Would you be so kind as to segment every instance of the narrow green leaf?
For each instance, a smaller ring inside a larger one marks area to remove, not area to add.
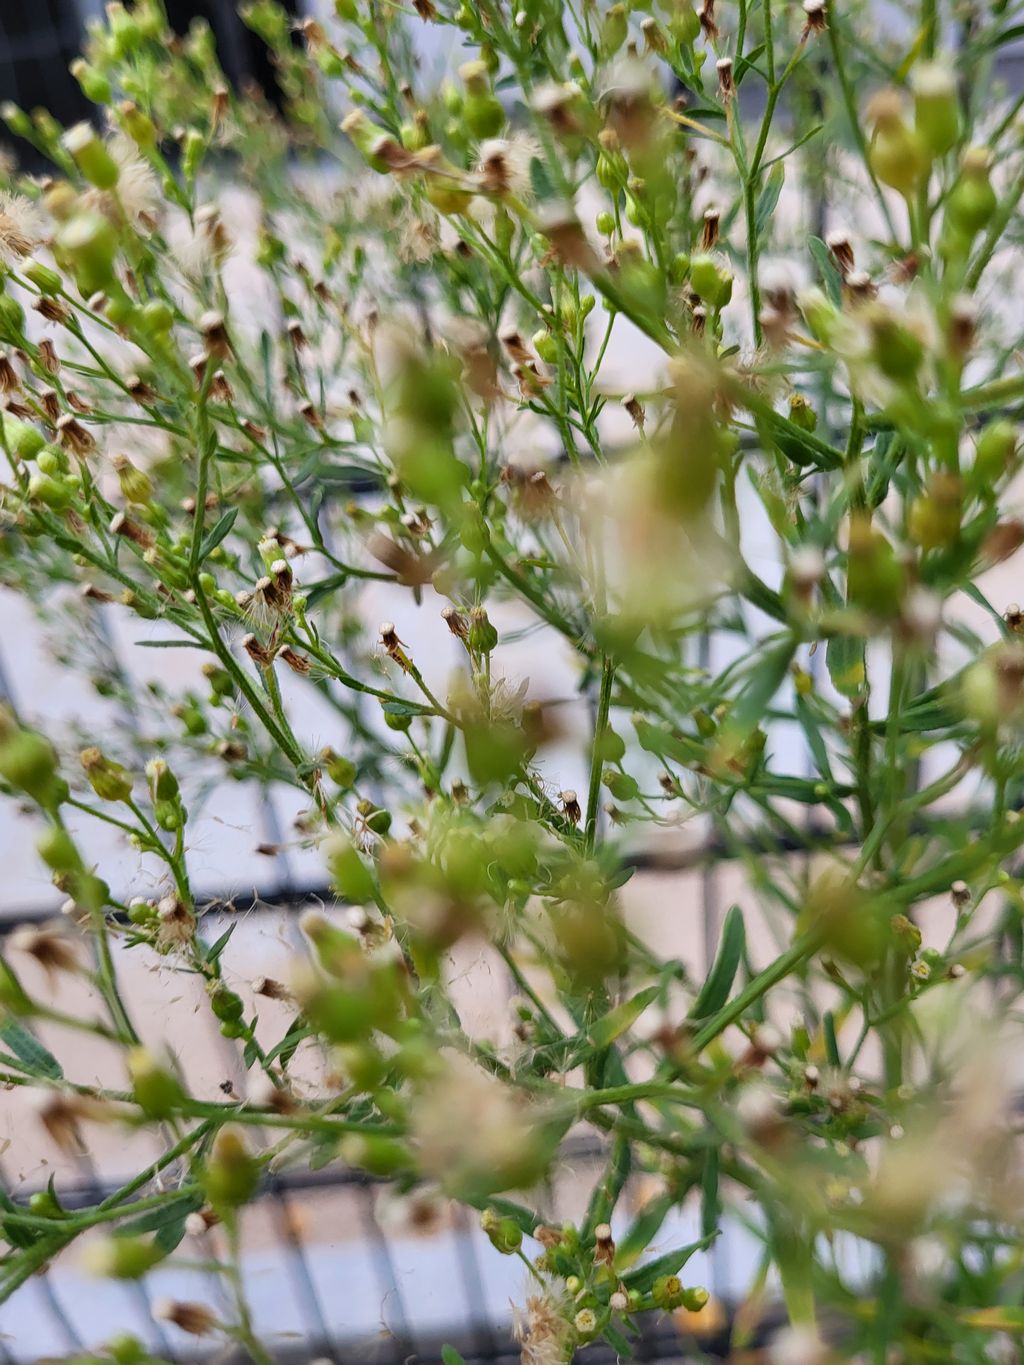
[[[206,963],[213,964],[217,962],[227,945],[237,925],[237,923],[231,925],[209,948],[204,945],[200,948],[200,955]]]
[[[533,157],[530,162],[529,171],[531,187],[536,198],[541,203],[555,197],[555,191],[546,168],[541,160],[537,157]]]
[[[133,1237],[156,1231],[175,1221],[182,1220],[190,1213],[201,1207],[203,1200],[201,1193],[197,1191],[179,1195],[162,1206],[146,1212],[118,1225],[114,1230],[114,1236]]]
[[[446,1343],[442,1348],[442,1359],[443,1365],[466,1365],[464,1358],[456,1349]]]
[[[0,1022],[0,1039],[20,1061],[24,1070],[30,1074],[51,1079],[63,1079],[64,1073],[59,1062],[31,1033],[15,1020],[8,1018]]]
[[[835,305],[839,307],[842,297],[842,280],[834,259],[826,243],[816,236],[811,236],[808,243],[810,252],[818,268],[826,294]]]
[[[836,1032],[834,1016],[832,1011],[826,1011],[823,1017],[823,1034],[826,1053],[830,1066],[837,1069],[841,1068],[842,1064]]]
[[[770,703],[787,676],[797,645],[796,639],[790,635],[780,643],[765,651],[757,661],[745,685],[730,709],[724,728],[728,741],[741,745],[753,732],[764,717]]]
[[[636,1218],[627,1232],[616,1244],[615,1257],[615,1272],[621,1275],[635,1264],[639,1257],[654,1240],[669,1213],[679,1202],[679,1194],[672,1190],[652,1199]]]
[[[740,58],[736,63],[734,71],[734,84],[738,87],[749,70],[755,69],[755,64],[758,59],[766,50],[766,46],[763,42]]]
[[[662,728],[644,721],[636,721],[635,728],[641,746],[647,751],[683,764],[705,759],[704,745],[689,737],[674,735]]]
[[[738,905],[732,905],[726,916],[717,953],[711,970],[689,1012],[689,1019],[701,1019],[713,1015],[726,1003],[741,959],[745,943],[745,927],[741,910]]]
[[[716,1232],[702,1238],[698,1241],[669,1252],[647,1263],[623,1279],[627,1291],[636,1290],[643,1292],[649,1290],[656,1280],[662,1276],[676,1274],[696,1252],[706,1249],[717,1236]]]
[[[701,1232],[706,1237],[712,1237],[719,1225],[722,1208],[720,1190],[720,1154],[718,1146],[714,1146],[707,1149],[701,1185]]]
[[[199,561],[201,565],[210,554],[229,534],[239,513],[239,507],[235,506],[226,511],[204,537],[201,543],[199,554]]]
[[[765,184],[758,198],[755,211],[755,224],[758,237],[763,234],[777,206],[784,184],[785,170],[783,161],[779,160],[772,166]]]
[[[167,639],[149,640],[142,639],[134,641],[134,644],[139,647],[159,649],[184,648],[200,648],[198,642],[188,639]]]
[[[659,984],[644,989],[629,1000],[624,1002],[596,1021],[590,1031],[590,1039],[599,1048],[607,1047],[631,1027],[650,1004],[655,1000],[660,990]]]
[[[345,585],[349,580],[348,572],[338,572],[314,583],[305,592],[307,610],[313,609],[322,600]]]
[[[833,685],[840,694],[847,697],[859,696],[863,689],[865,676],[864,641],[861,637],[838,635],[829,640],[826,649],[826,666]]]

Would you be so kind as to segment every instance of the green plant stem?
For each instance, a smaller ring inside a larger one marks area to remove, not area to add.
[[[591,753],[587,806],[585,840],[587,849],[592,852],[597,838],[600,792],[603,761],[602,744],[607,730],[615,667],[610,655],[602,656],[597,713],[595,721]]]

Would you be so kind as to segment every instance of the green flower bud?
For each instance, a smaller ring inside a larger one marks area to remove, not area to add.
[[[54,477],[69,473],[69,461],[66,453],[56,446],[46,444],[39,452],[36,458],[37,467],[40,472]]]
[[[682,285],[689,273],[691,262],[690,257],[687,253],[677,252],[669,263],[669,277],[673,285],[678,286]]]
[[[63,280],[57,272],[35,259],[31,259],[22,265],[22,273],[46,295],[57,295],[63,287]]]
[[[442,87],[442,100],[448,113],[454,117],[458,117],[462,113],[463,103],[463,94],[451,81],[446,81]]]
[[[684,1292],[682,1284],[676,1275],[657,1277],[651,1289],[651,1296],[653,1304],[664,1311],[670,1311],[682,1305]]]
[[[490,654],[497,646],[499,637],[496,629],[490,621],[485,608],[477,606],[471,609],[468,639],[468,644],[471,651],[477,654]]]
[[[872,527],[870,514],[865,512],[850,518],[847,560],[847,591],[850,602],[878,616],[888,617],[897,614],[902,599],[905,583],[905,573],[892,547],[884,535]]]
[[[154,816],[159,827],[169,832],[176,832],[184,827],[186,817],[184,809],[179,800],[167,801],[156,799],[153,804]]]
[[[425,111],[419,110],[413,120],[403,123],[400,132],[400,139],[404,147],[410,151],[419,151],[430,144],[430,131],[428,117]]]
[[[57,254],[68,266],[84,294],[109,291],[115,284],[113,268],[118,249],[118,236],[113,224],[100,212],[89,210],[83,210],[76,213],[63,224],[57,235],[56,242]],[[110,316],[109,304],[106,313]]]
[[[691,46],[700,35],[700,20],[693,6],[686,0],[678,0],[669,7],[669,16],[668,26],[675,40],[685,46]]]
[[[371,809],[364,814],[364,822],[367,828],[372,832],[382,836],[386,835],[389,831],[392,823],[392,814],[384,808]]]
[[[103,141],[89,123],[82,121],[66,131],[62,140],[64,148],[72,157],[82,175],[99,190],[110,190],[116,186],[119,176],[119,168]]]
[[[129,800],[132,789],[132,778],[123,766],[105,757],[98,747],[90,747],[80,753],[80,761],[92,788],[101,800],[112,802],[123,802]]]
[[[209,992],[210,1003],[212,1012],[217,1019],[224,1023],[239,1023],[244,1017],[244,1003],[239,996],[221,983],[216,982]]]
[[[817,413],[804,396],[800,394],[792,394],[789,401],[789,420],[802,430],[813,433],[817,426]]]
[[[868,107],[867,116],[874,129],[869,148],[868,159],[871,170],[879,181],[897,190],[906,197],[912,196],[927,177],[930,167],[930,158],[927,148],[916,132],[910,129],[904,121],[902,100],[895,90],[883,90],[873,98]]]
[[[912,542],[926,549],[937,548],[951,543],[959,535],[962,517],[962,484],[959,476],[947,471],[934,473],[929,480],[927,493],[914,499],[909,507],[907,531]]]
[[[690,285],[699,298],[710,307],[719,309],[725,306],[731,299],[733,284],[733,274],[710,255],[698,255],[692,259],[690,267]]]
[[[1006,419],[998,419],[989,423],[979,435],[976,442],[974,462],[968,478],[973,489],[980,492],[989,489],[1001,478],[1005,476],[1018,444],[1018,432],[1014,424]]]
[[[546,329],[539,329],[531,339],[532,344],[537,353],[547,364],[556,365],[558,360],[559,344],[554,335]]]
[[[495,97],[491,88],[487,64],[482,61],[472,61],[462,65],[458,71],[466,88],[462,111],[462,116],[468,129],[474,137],[480,140],[497,136],[505,124],[505,113],[499,100]]]
[[[70,834],[62,827],[52,826],[39,837],[36,845],[37,851],[43,860],[58,876],[84,871],[81,856]]]
[[[118,122],[125,132],[142,151],[154,150],[157,140],[157,130],[151,118],[130,101],[124,101],[118,107]]]
[[[139,1279],[163,1259],[166,1254],[156,1243],[139,1237],[123,1236],[111,1236],[92,1242],[82,1255],[86,1267],[93,1275],[118,1279]]]
[[[186,133],[182,150],[182,170],[187,181],[194,181],[206,152],[206,142],[202,134],[197,129],[189,129]]]
[[[28,490],[30,498],[37,500],[53,510],[64,510],[74,501],[77,489],[75,485],[69,481],[58,479],[42,474],[37,473],[30,478]]]
[[[335,753],[333,750],[327,749],[320,756],[320,761],[324,766],[331,780],[343,791],[347,791],[354,785],[358,775],[358,769],[352,761]]]
[[[372,1091],[379,1086],[387,1071],[387,1064],[378,1049],[368,1042],[360,1042],[339,1045],[336,1051],[338,1061],[346,1077],[354,1086],[363,1091]]]
[[[158,1062],[149,1051],[143,1048],[134,1048],[127,1055],[127,1067],[135,1100],[147,1118],[153,1120],[163,1120],[172,1117],[184,1098],[182,1087],[176,1075]]]
[[[639,793],[639,783],[630,775],[614,769],[606,769],[602,774],[602,783],[616,800],[625,802],[635,799]]]
[[[146,765],[145,771],[152,800],[173,801],[179,797],[179,788],[177,780],[165,761],[161,758],[156,758],[149,761]]]
[[[352,1133],[343,1138],[339,1149],[341,1155],[346,1162],[379,1177],[388,1177],[410,1168],[412,1163],[409,1151],[399,1140],[378,1134],[364,1135]]]
[[[936,62],[923,62],[914,67],[911,76],[915,113],[915,130],[923,145],[935,156],[941,156],[955,146],[960,134],[959,101],[954,75],[947,65]]]
[[[24,338],[24,329],[25,319],[24,310],[19,302],[8,294],[0,292],[0,339],[11,344],[22,345]]]
[[[990,155],[987,149],[974,146],[965,152],[959,177],[945,200],[945,222],[954,232],[970,238],[987,226],[997,208],[997,198],[989,178]]]
[[[615,219],[611,212],[604,210],[599,213],[595,221],[595,225],[598,232],[605,236],[611,236],[615,230]]]
[[[115,1365],[153,1365],[153,1359],[145,1349],[138,1339],[128,1334],[120,1334],[107,1343],[105,1348]]]
[[[513,1218],[500,1215],[496,1210],[489,1208],[481,1213],[480,1224],[481,1228],[497,1251],[506,1255],[514,1254],[522,1244],[523,1233],[517,1222]]]
[[[8,128],[15,136],[31,140],[33,130],[31,119],[21,108],[11,101],[4,101],[0,107],[0,116]]]
[[[114,456],[112,463],[117,474],[122,494],[127,501],[141,507],[147,506],[151,503],[153,494],[153,483],[145,472],[139,469],[125,456]]]
[[[174,323],[174,312],[170,305],[163,299],[148,300],[134,315],[135,324],[143,335],[152,338],[163,336],[169,333]]]
[[[114,97],[108,78],[82,58],[78,58],[69,65],[71,73],[90,102],[101,105],[109,105]]]
[[[207,1198],[217,1213],[229,1213],[247,1202],[254,1194],[259,1183],[260,1167],[258,1160],[251,1153],[240,1129],[229,1126],[220,1129],[215,1138],[202,1178]]]
[[[596,750],[599,757],[603,762],[615,763],[621,761],[625,753],[626,748],[625,743],[619,734],[609,727],[605,728],[599,736],[596,745]]]
[[[897,914],[890,919],[890,929],[895,943],[899,950],[907,957],[913,956],[921,946],[922,936],[921,929],[903,914]]]
[[[341,896],[353,904],[364,904],[374,900],[376,893],[376,881],[349,838],[342,833],[332,835],[325,843],[324,850],[332,884]]]
[[[616,2],[606,12],[601,27],[599,39],[601,54],[606,58],[613,56],[622,46],[628,36],[628,21],[625,5]]]
[[[913,379],[924,359],[924,345],[918,336],[898,320],[896,316],[883,308],[871,309],[867,320],[872,342],[871,354],[882,373],[893,380],[904,381]]]
[[[413,719],[413,714],[400,703],[386,702],[382,708],[385,724],[391,730],[402,733],[406,732],[410,729]]]
[[[134,14],[130,14],[119,0],[114,0],[106,6],[108,28],[113,47],[117,56],[122,59],[134,53],[138,48],[142,38],[142,30],[136,22]]]
[[[36,428],[7,412],[0,414],[0,427],[5,445],[16,457],[26,462],[33,459],[45,447],[45,439]]]

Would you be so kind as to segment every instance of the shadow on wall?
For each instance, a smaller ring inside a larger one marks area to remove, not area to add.
[[[84,18],[95,8],[88,0],[0,0],[0,101],[11,100],[29,112],[42,106],[66,126],[90,115],[91,108],[67,68],[81,50]],[[256,80],[273,100],[276,93],[272,68],[262,43],[237,19],[236,0],[165,0],[172,28],[184,34],[193,18],[205,19],[213,29],[224,70],[235,84]],[[20,163],[30,168],[39,163],[37,153],[23,142],[16,143]],[[298,0],[281,0],[289,11],[297,13]]]

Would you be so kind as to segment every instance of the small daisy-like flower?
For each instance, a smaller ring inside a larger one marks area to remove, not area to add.
[[[44,238],[44,218],[39,209],[26,196],[8,191],[0,191],[0,260],[11,266],[30,254]]]
[[[597,1331],[597,1319],[595,1313],[590,1309],[582,1309],[575,1315],[574,1323],[577,1332],[583,1339],[591,1336]]]

